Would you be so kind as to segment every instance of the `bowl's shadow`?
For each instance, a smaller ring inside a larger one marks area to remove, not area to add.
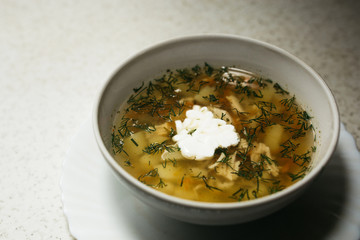
[[[341,217],[343,212],[346,201],[348,180],[346,172],[345,161],[336,150],[326,168],[322,173],[300,198],[281,210],[267,217],[251,222],[237,225],[225,226],[204,226],[191,224],[178,221],[156,213],[134,198],[130,197],[124,202],[127,206],[122,205],[115,214],[119,214],[128,219],[126,227],[132,228],[134,233],[138,239],[185,239],[189,240],[194,239],[234,239],[325,239],[331,234],[331,230],[341,221]],[[111,184],[113,184],[113,196],[115,201],[123,198],[126,190],[119,190],[119,183],[115,181],[113,176],[109,173]]]

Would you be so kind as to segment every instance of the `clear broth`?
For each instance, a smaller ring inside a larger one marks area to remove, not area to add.
[[[136,89],[125,105],[120,108],[114,120],[113,135],[113,149],[115,158],[122,167],[141,182],[164,193],[178,197],[197,201],[214,202],[229,202],[250,200],[279,192],[305,176],[311,165],[311,158],[316,149],[314,145],[315,139],[311,118],[296,100],[295,96],[286,91],[278,84],[245,71],[228,67],[214,68],[206,63],[203,67],[198,66],[166,72],[163,76],[143,84]],[[239,145],[223,149],[217,149],[212,159],[197,161],[183,158],[172,137],[176,133],[175,120],[184,120],[186,111],[195,105],[206,106],[217,117],[234,126],[241,139]]]

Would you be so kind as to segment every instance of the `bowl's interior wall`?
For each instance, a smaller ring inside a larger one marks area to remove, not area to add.
[[[143,53],[134,58],[121,67],[111,80],[104,93],[100,105],[98,118],[99,118],[100,131],[107,148],[111,153],[111,131],[113,116],[115,112],[119,107],[141,83],[159,76],[167,69],[172,69],[184,67],[189,67],[206,62],[215,66],[234,65],[240,68],[255,72],[271,79],[280,84],[290,91],[310,114],[314,117],[313,121],[316,130],[318,146],[316,155],[320,158],[324,156],[331,141],[332,132],[334,128],[334,122],[332,121],[334,113],[329,102],[330,93],[322,81],[316,81],[317,75],[311,70],[307,68],[296,60],[280,50],[270,48],[267,45],[255,44],[251,41],[228,38],[214,38],[202,38],[187,40],[181,42],[175,41],[153,48],[149,51]]]

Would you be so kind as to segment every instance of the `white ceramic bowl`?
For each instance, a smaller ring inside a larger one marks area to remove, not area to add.
[[[283,50],[269,44],[248,38],[226,35],[202,35],[181,38],[168,41],[149,48],[126,61],[106,83],[97,100],[93,117],[93,125],[98,146],[107,162],[120,182],[128,188],[129,192],[158,212],[180,220],[192,223],[212,225],[221,225],[247,222],[267,215],[283,207],[299,196],[323,169],[327,163],[337,144],[339,132],[339,114],[333,95],[325,83],[317,73],[299,59]],[[317,149],[313,162],[312,170],[301,180],[282,191],[272,195],[249,201],[230,203],[210,203],[185,200],[162,193],[143,184],[129,174],[117,164],[112,155],[111,144],[111,131],[114,113],[140,83],[152,79],[165,70],[192,66],[205,63],[217,66],[228,65],[234,65],[270,78],[287,88],[291,93],[295,94],[298,100],[307,111],[312,114],[317,136]]]

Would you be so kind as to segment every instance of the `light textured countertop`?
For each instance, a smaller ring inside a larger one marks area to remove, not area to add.
[[[341,120],[360,146],[360,14],[360,1],[328,1],[324,0],[294,1],[283,0],[259,1],[122,1],[116,0],[94,1],[42,1],[0,0],[0,190],[0,239],[71,239],[63,213],[59,183],[62,171],[62,162],[71,139],[83,122],[90,116],[94,99],[103,83],[125,59],[140,50],[160,41],[179,36],[203,33],[229,33],[255,38],[278,46],[297,56],[311,66],[322,76],[334,93],[341,113]]]

